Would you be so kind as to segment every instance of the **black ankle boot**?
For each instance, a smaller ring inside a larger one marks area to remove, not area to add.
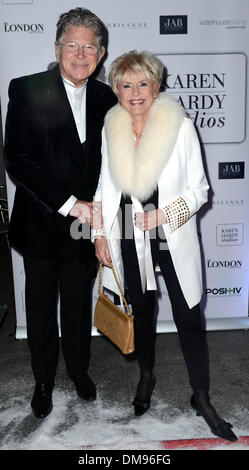
[[[140,380],[137,386],[136,395],[132,405],[134,405],[134,411],[136,416],[141,416],[150,408],[151,398],[156,382],[156,378],[150,369],[145,369],[147,370],[142,370],[140,376]]]
[[[212,433],[217,436],[223,439],[233,442],[238,441],[236,436],[231,429],[232,425],[219,417],[215,409],[211,403],[209,398],[208,391],[204,389],[199,389],[194,391],[194,394],[191,398],[190,403],[192,407],[196,412],[197,416],[202,416],[206,422],[209,426]]]

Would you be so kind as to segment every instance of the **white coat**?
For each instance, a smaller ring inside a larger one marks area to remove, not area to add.
[[[102,136],[102,168],[98,186],[94,200],[102,202],[102,211],[105,231],[111,256],[121,287],[124,287],[123,265],[120,244],[120,229],[117,217],[122,193],[132,196],[138,200],[146,200],[158,186],[158,208],[173,207],[174,221],[164,224],[163,227],[177,276],[185,298],[190,309],[200,301],[202,294],[202,274],[199,242],[196,225],[196,213],[207,200],[208,185],[204,172],[198,138],[191,119],[187,117],[179,104],[165,93],[161,93],[155,100],[151,108],[138,148],[136,148],[132,128],[131,118],[128,112],[119,104],[113,107],[106,115]],[[104,268],[103,285],[107,288],[119,294],[113,275],[110,268]],[[178,217],[179,201],[183,201],[187,211],[182,218]]]

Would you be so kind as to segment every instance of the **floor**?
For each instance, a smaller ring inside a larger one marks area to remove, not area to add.
[[[138,370],[136,360],[126,359],[111,343],[101,336],[92,338],[92,350],[90,374],[96,383],[98,393],[96,401],[91,403],[84,402],[76,394],[72,383],[66,374],[63,358],[60,358],[53,398],[53,410],[45,420],[38,420],[32,415],[30,405],[33,389],[33,382],[27,340],[15,340],[15,309],[12,276],[12,265],[5,240],[0,240],[0,304],[8,306],[0,325],[0,450],[77,450],[88,449],[97,450],[144,449],[157,450],[175,447],[185,449],[189,441],[194,449],[198,449],[198,442],[207,442],[203,449],[249,450],[249,361],[249,334],[248,330],[218,331],[207,332],[210,351],[211,397],[219,414],[232,423],[234,431],[240,439],[235,444],[229,444],[224,441],[216,440],[203,419],[196,416],[189,404],[191,393],[185,368],[178,342],[178,337],[176,333],[157,334],[157,357],[155,371],[157,381],[150,409],[143,417],[135,418],[131,404],[138,379]]]

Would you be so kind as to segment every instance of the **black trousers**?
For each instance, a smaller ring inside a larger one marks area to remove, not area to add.
[[[191,309],[187,305],[177,278],[171,257],[168,249],[163,258],[158,261],[168,292],[172,308],[174,320],[178,331],[180,343],[182,351],[188,371],[190,384],[194,388],[209,388],[209,371],[208,350],[205,330],[203,324],[203,320],[199,305]],[[136,352],[140,368],[153,368],[155,359],[155,331],[154,320],[155,304],[156,300],[155,295],[155,291],[147,291],[143,294],[141,284],[138,263],[129,264],[129,252],[125,248],[126,243],[123,241],[122,246],[124,265],[125,278],[134,314],[135,342]],[[154,263],[158,260],[154,259]]]
[[[63,264],[53,261],[39,259],[29,256],[24,256],[24,263],[26,279],[25,293],[26,299],[27,334],[29,347],[31,352],[31,363],[36,383],[54,383],[58,360],[59,346],[59,339],[57,319],[57,312],[58,292],[60,296],[61,344],[66,365],[69,375],[79,375],[86,372],[89,364],[90,354],[91,328],[91,304],[93,277],[96,271],[96,260],[83,263],[76,259],[67,264]]]

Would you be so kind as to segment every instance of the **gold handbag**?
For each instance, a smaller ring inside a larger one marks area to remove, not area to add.
[[[99,296],[96,305],[94,315],[94,325],[101,333],[107,337],[120,349],[123,354],[131,354],[134,350],[134,319],[123,294],[114,269],[111,264],[112,271],[114,276],[124,303],[127,312],[125,312],[111,301],[108,296],[103,293],[101,288],[102,286],[102,264],[100,264],[99,273],[99,285],[98,292]]]

